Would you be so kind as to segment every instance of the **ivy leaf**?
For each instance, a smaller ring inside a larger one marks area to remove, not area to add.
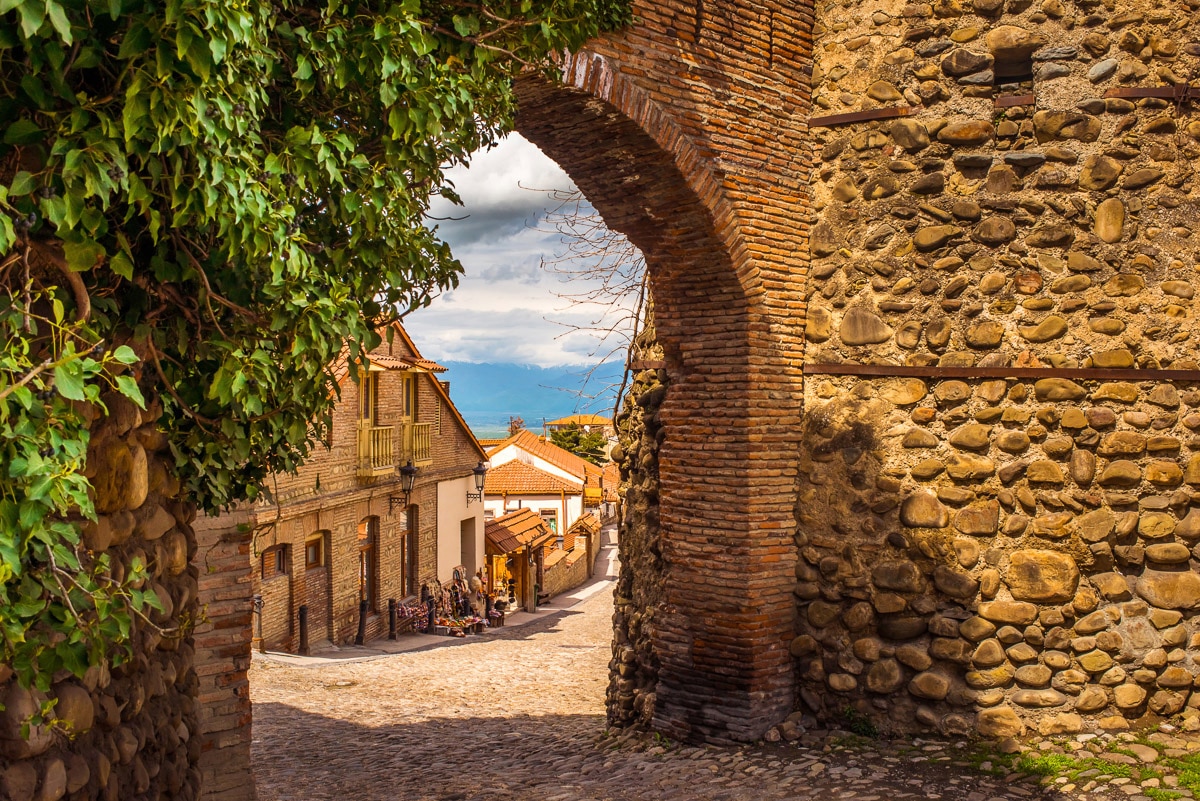
[[[135,379],[127,375],[116,376],[116,383],[118,391],[123,395],[136,403],[140,408],[145,409],[146,405],[143,395]]]
[[[10,196],[18,196],[30,194],[34,191],[35,183],[33,175],[26,171],[19,171],[13,178],[9,188],[9,192]]]
[[[62,38],[65,44],[69,45],[73,43],[70,23],[62,6],[55,0],[45,0],[46,12],[50,19],[52,25]]]
[[[67,364],[57,366],[53,369],[54,379],[54,385],[60,395],[70,400],[85,400],[84,383],[76,362],[71,362]]]
[[[106,254],[105,248],[93,240],[83,238],[75,241],[66,241],[63,245],[64,252],[69,266],[74,272],[84,272],[93,268]]]
[[[7,144],[20,145],[37,143],[43,139],[43,132],[31,119],[19,119],[8,126],[2,140]]]

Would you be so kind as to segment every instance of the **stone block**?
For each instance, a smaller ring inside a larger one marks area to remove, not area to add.
[[[1079,580],[1079,571],[1075,562],[1069,555],[1054,551],[1028,549],[1014,552],[1010,559],[1010,567],[1004,579],[1016,601],[1031,601],[1039,603],[1062,603],[1074,597]]]

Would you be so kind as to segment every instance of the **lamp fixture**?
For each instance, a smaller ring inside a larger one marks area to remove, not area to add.
[[[401,481],[401,489],[404,496],[389,496],[389,511],[393,511],[397,503],[402,504],[402,508],[405,509],[410,505],[410,500],[416,477],[419,469],[409,460],[405,465],[397,468]]]
[[[473,501],[482,501],[488,467],[482,461],[472,470],[476,492],[468,491],[466,495],[468,505]]]

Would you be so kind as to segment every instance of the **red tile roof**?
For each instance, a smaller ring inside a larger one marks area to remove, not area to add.
[[[485,528],[485,538],[487,545],[491,546],[500,553],[510,553],[526,546],[535,547],[556,538],[554,534],[539,515],[531,509],[522,509],[499,518],[487,522]]]
[[[556,495],[562,493],[570,495],[580,495],[583,489],[581,484],[568,481],[519,460],[513,460],[491,468],[486,475],[485,495]]]
[[[589,512],[576,520],[569,528],[568,532],[591,534],[594,534],[600,530],[600,521],[594,514]]]
[[[577,477],[581,483],[587,478],[587,485],[598,488],[601,469],[578,456],[550,442],[527,430],[523,429],[489,450],[489,456],[512,445],[548,462]]]

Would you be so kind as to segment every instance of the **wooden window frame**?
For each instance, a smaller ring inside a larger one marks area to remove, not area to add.
[[[305,570],[312,570],[324,568],[326,564],[326,539],[324,533],[321,532],[306,539],[304,544],[305,550]],[[310,550],[314,545],[318,549],[316,561],[310,558]]]
[[[270,581],[278,577],[290,575],[289,545],[285,544],[276,544],[261,551],[260,576],[263,581]],[[269,573],[267,568],[268,564],[272,566]]]

